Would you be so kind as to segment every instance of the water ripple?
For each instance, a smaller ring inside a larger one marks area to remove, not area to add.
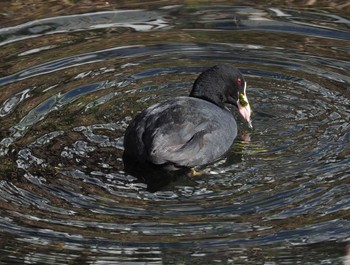
[[[15,253],[23,263],[108,263],[125,262],[145,264],[183,263],[215,261],[220,264],[251,264],[274,262],[318,264],[330,257],[337,264],[341,264],[341,257],[349,238],[349,204],[350,123],[349,68],[347,42],[350,38],[347,19],[338,14],[271,7],[264,9],[250,6],[210,5],[189,6],[184,4],[152,10],[130,9],[65,16],[53,16],[0,30],[1,42],[5,54],[12,54],[11,48],[16,50],[16,56],[8,56],[0,81],[0,117],[2,126],[0,130],[0,230],[3,236],[1,262],[12,262]],[[159,179],[159,183],[147,183],[125,172],[122,160],[124,131],[133,117],[149,105],[176,96],[187,95],[196,76],[210,65],[227,62],[238,66],[248,81],[248,92],[253,111],[254,130],[249,130],[234,110],[240,129],[237,139],[229,152],[217,162],[200,168],[204,174],[195,178],[182,174]]]

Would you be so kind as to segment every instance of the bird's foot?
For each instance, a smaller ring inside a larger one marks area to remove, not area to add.
[[[198,171],[194,168],[191,168],[191,170],[189,174],[190,177],[197,177],[202,175],[205,173],[202,171]]]

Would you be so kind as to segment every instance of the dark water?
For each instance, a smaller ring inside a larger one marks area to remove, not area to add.
[[[281,7],[278,3],[256,7],[223,3],[219,5],[158,3],[138,5],[132,2],[121,7],[105,2],[90,6],[63,1],[59,3],[44,2],[35,6],[8,5],[2,12],[0,38],[0,264],[299,264],[350,264],[347,252],[350,235],[350,45],[350,22],[346,8],[329,8]],[[237,116],[240,129],[239,136],[229,153],[218,162],[202,168],[204,175],[193,178],[184,175],[158,186],[156,192],[150,192],[149,186],[123,171],[122,152],[122,138],[127,125],[137,112],[154,103],[179,95],[187,95],[196,76],[206,68],[218,63],[228,63],[238,66],[248,81],[248,94],[254,113],[252,130]]]

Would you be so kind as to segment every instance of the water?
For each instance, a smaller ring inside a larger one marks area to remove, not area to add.
[[[319,7],[307,9],[303,6],[282,7],[278,4],[261,6],[234,5],[223,2],[219,5],[159,3],[113,5],[105,2],[90,6],[65,2],[59,3],[39,3],[35,6],[10,5],[5,8],[0,31],[1,60],[0,77],[0,263],[51,264],[217,264],[349,264],[350,214],[350,132],[349,21],[346,7],[335,8]],[[122,137],[127,126],[136,113],[150,105],[176,96],[187,95],[196,76],[204,69],[218,63],[229,63],[239,67],[248,82],[248,94],[253,111],[253,131],[237,116],[240,130],[238,138],[228,154],[219,161],[201,169],[206,174],[193,178],[183,175],[151,186],[125,173],[122,160]]]

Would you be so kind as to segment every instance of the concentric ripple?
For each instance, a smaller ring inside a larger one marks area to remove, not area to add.
[[[350,146],[349,42],[348,20],[338,14],[299,11],[287,9],[220,6],[161,6],[152,11],[130,10],[92,13],[37,20],[0,30],[6,68],[0,70],[0,172],[0,200],[1,262],[66,264],[71,263],[87,264],[128,262],[138,264],[187,264],[193,261],[202,264],[210,260],[219,264],[266,264],[271,261],[277,264],[316,264],[329,260],[335,264],[342,264],[346,244],[350,235]],[[253,110],[253,130],[249,129],[233,109],[240,127],[239,135],[229,153],[216,163],[202,167],[203,175],[191,178],[184,174],[162,182],[151,184],[125,173],[122,159],[124,131],[133,117],[147,106],[180,95],[187,95],[196,76],[206,68],[217,63],[228,63],[238,66],[248,81],[248,94]]]

